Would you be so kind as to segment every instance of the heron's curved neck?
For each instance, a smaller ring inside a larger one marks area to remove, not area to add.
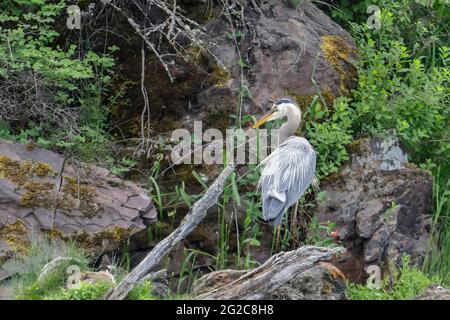
[[[296,132],[300,125],[301,117],[301,113],[299,109],[297,107],[292,105],[287,107],[287,122],[286,122],[280,127],[278,139],[278,143],[280,144],[284,142],[285,140],[291,136],[295,135],[295,131]]]

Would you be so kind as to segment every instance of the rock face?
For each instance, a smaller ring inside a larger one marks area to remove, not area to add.
[[[303,1],[295,8],[287,6],[285,1],[275,0],[253,1],[227,1],[228,10],[219,3],[215,7],[211,16],[200,18],[205,3],[201,0],[177,1],[177,3],[189,2],[185,5],[186,15],[199,19],[203,33],[200,37],[203,44],[186,44],[186,57],[175,57],[170,51],[169,67],[175,82],[170,82],[165,71],[154,56],[147,57],[146,78],[146,88],[152,98],[152,128],[155,134],[165,133],[169,130],[191,126],[191,120],[202,120],[210,127],[223,129],[229,126],[229,114],[237,115],[238,96],[242,96],[242,113],[263,113],[270,105],[270,100],[287,95],[294,96],[302,108],[307,107],[318,92],[311,78],[315,80],[328,105],[336,97],[347,93],[356,83],[356,70],[352,64],[356,57],[356,46],[348,33],[309,1]],[[139,133],[139,121],[141,113],[142,97],[139,85],[135,85],[127,96],[129,102],[116,105],[112,113],[115,120],[125,131]],[[135,54],[140,48],[141,41],[137,40],[138,47],[131,46],[128,42],[117,42],[123,55],[119,60],[128,62],[122,75],[133,82],[140,83],[140,56]],[[133,30],[117,28],[116,33],[129,37]],[[126,26],[128,22],[124,21],[117,26]],[[227,13],[227,11],[239,13],[239,15]],[[255,8],[253,2],[259,4]],[[231,26],[229,18],[233,20]]]
[[[120,243],[131,235],[146,228],[149,223],[155,221],[157,213],[152,201],[147,197],[145,190],[114,176],[106,169],[95,166],[70,164],[60,155],[29,145],[16,144],[0,140],[0,262],[16,251],[21,251],[27,246],[31,233],[44,233],[59,238],[70,238],[81,241],[96,252],[116,249]]]
[[[437,286],[432,286],[425,290],[426,291],[420,295],[414,298],[414,300],[450,300],[450,290],[442,288],[443,287]]]
[[[264,299],[277,300],[339,300],[346,299],[345,294],[346,285],[343,279],[330,273],[328,269],[321,265],[317,265],[301,273],[279,288],[271,292],[265,292]],[[199,279],[194,283],[193,290],[193,295],[199,295],[220,287],[224,286],[238,279],[249,271],[237,270],[222,270],[207,274]]]
[[[384,141],[376,139],[365,139],[354,144],[350,163],[344,166],[339,174],[331,178],[321,186],[322,191],[327,191],[327,199],[318,206],[317,214],[321,222],[331,221],[336,223],[336,231],[338,239],[344,243],[349,252],[335,263],[343,270],[347,277],[354,281],[361,281],[367,276],[365,272],[368,265],[376,265],[380,267],[383,273],[387,271],[388,261],[395,261],[401,252],[410,255],[413,262],[420,264],[424,257],[428,244],[431,207],[432,181],[430,174],[413,166],[408,164],[406,155],[401,148],[397,140],[392,138]]]
[[[288,7],[285,2],[277,0],[258,1],[258,8],[254,8],[250,0],[245,2],[242,21],[236,23],[239,36],[235,36],[239,49],[239,53],[233,41],[224,35],[224,30],[230,30],[229,20],[224,16],[205,26],[206,30],[205,42],[209,44],[208,48],[230,73],[228,78],[225,71],[222,81],[201,92],[197,95],[201,110],[209,111],[213,108],[219,109],[228,107],[232,113],[236,111],[236,99],[242,84],[249,89],[253,99],[244,99],[244,112],[264,111],[270,100],[288,94],[294,96],[302,107],[308,107],[312,96],[318,93],[311,80],[312,76],[329,104],[334,97],[347,93],[354,85],[356,71],[351,63],[356,58],[356,49],[353,41],[349,34],[309,1],[303,1],[295,8]],[[245,65],[241,84],[241,68],[238,64],[241,58]]]

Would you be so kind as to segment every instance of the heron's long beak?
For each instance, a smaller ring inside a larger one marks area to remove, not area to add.
[[[275,119],[276,117],[276,110],[272,110],[274,111],[271,111],[267,114],[264,116],[259,120],[252,126],[253,129],[257,128],[263,124],[267,122]]]

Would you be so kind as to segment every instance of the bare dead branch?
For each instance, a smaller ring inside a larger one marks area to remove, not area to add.
[[[208,209],[212,206],[217,203],[218,199],[222,192],[229,175],[234,171],[234,164],[229,164],[221,173],[206,191],[202,198],[195,203],[187,215],[182,219],[180,226],[176,229],[167,237],[157,244],[139,265],[134,268],[119,284],[106,295],[106,299],[111,300],[120,300],[125,299],[127,295],[134,286],[138,282],[161,261],[162,258],[166,255],[183,239],[193,231],[206,216]]]

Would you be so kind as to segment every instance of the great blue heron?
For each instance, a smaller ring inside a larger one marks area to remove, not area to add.
[[[275,102],[270,112],[254,124],[252,128],[256,128],[268,121],[279,119],[287,118],[287,122],[282,125],[279,130],[277,149],[270,154],[263,162],[264,168],[262,172],[259,184],[262,193],[263,211],[263,217],[271,226],[276,226],[280,225],[285,212],[298,201],[315,178],[316,158],[316,153],[308,141],[301,137],[295,136],[295,132],[299,128],[301,119],[301,112],[298,106],[289,98],[281,98]]]

